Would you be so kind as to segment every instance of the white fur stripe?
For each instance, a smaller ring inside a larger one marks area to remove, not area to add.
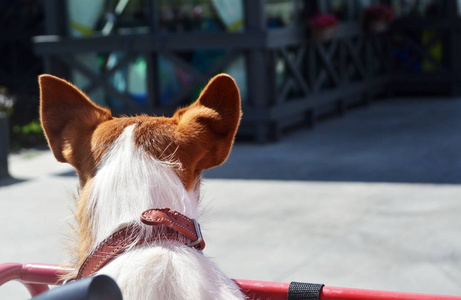
[[[174,162],[165,162],[157,160],[135,145],[133,133],[135,126],[134,124],[125,128],[121,134],[104,156],[94,178],[93,187],[88,205],[88,213],[93,214],[91,226],[93,230],[93,249],[113,232],[125,224],[131,222],[139,222],[139,218],[142,212],[147,209],[169,207],[192,218],[197,218],[198,212],[198,193],[194,191],[188,192],[174,170],[179,164]]]

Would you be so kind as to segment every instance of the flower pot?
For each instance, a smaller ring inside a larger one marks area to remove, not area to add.
[[[337,26],[330,26],[326,27],[311,27],[310,30],[310,39],[315,42],[322,42],[329,41],[335,38],[337,30]]]

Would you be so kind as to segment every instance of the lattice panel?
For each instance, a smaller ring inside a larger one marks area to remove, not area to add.
[[[449,66],[447,66],[447,48],[448,33],[444,30],[414,30],[412,31],[406,31],[395,35],[393,42],[394,50],[393,56],[394,66],[397,71],[413,73],[449,73]]]
[[[288,102],[292,99],[305,98],[324,91],[337,89],[354,82],[361,82],[375,76],[379,76],[389,72],[387,40],[380,37],[361,36],[344,39],[339,39],[323,43],[306,43],[296,46],[284,47],[273,50],[276,54],[272,55],[276,90],[275,103]]]

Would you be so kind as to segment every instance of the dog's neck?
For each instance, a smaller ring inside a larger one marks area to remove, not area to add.
[[[161,161],[153,157],[142,149],[136,146],[133,140],[133,131],[135,124],[125,127],[122,133],[107,151],[101,161],[93,179],[86,183],[82,191],[79,201],[85,208],[80,210],[81,216],[89,216],[87,220],[82,220],[79,225],[88,227],[79,230],[93,233],[90,239],[83,247],[88,249],[80,249],[80,255],[86,255],[116,230],[129,223],[138,222],[142,212],[151,208],[160,208],[167,207],[179,212],[191,218],[198,219],[198,183],[193,191],[187,191],[176,172],[180,167],[179,162]],[[77,220],[79,220],[79,211],[77,211]]]

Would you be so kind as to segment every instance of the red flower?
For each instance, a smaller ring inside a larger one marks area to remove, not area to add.
[[[385,21],[389,22],[393,21],[395,17],[394,14],[393,10],[387,6],[386,5],[378,4],[379,5],[374,5],[367,7],[364,11],[364,20],[367,21],[375,20],[378,21]]]
[[[318,14],[308,20],[308,24],[312,27],[323,28],[325,27],[336,26],[339,22],[337,17],[333,15],[329,14]]]

